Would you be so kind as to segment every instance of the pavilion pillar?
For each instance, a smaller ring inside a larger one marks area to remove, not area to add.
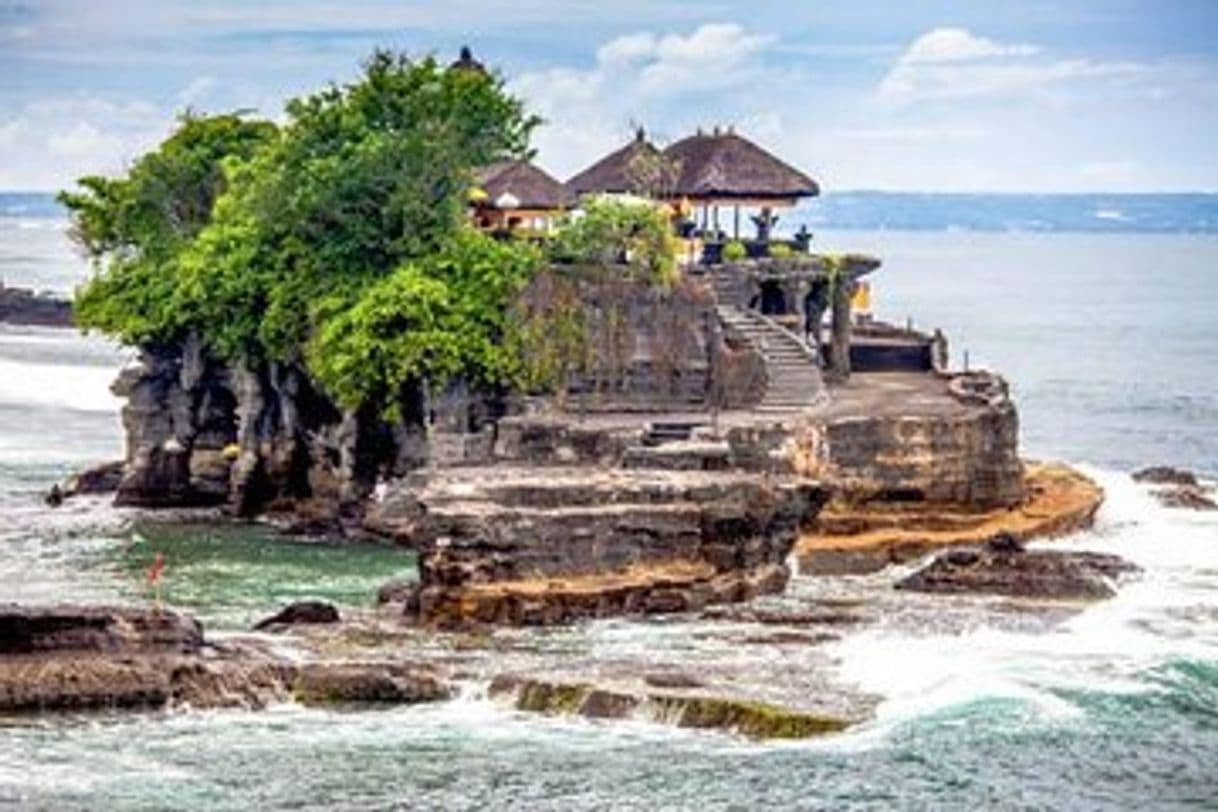
[[[850,349],[852,329],[851,304],[855,286],[855,282],[844,275],[835,287],[831,307],[831,339],[829,357],[828,377],[832,382],[843,383],[848,379],[851,373],[850,356]]]
[[[733,240],[739,240],[740,234],[740,207],[737,203],[734,207]]]

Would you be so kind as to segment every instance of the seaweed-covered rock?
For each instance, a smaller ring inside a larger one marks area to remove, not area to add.
[[[1111,597],[1115,594],[1113,582],[1121,575],[1137,571],[1137,566],[1115,555],[1097,553],[1044,550],[1028,551],[1014,538],[1002,536],[981,547],[955,549],[939,555],[927,566],[898,582],[895,587],[902,590],[947,594],[978,593],[1047,600],[1093,600]]]

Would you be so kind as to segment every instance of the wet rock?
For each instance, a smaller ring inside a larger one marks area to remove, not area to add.
[[[1174,488],[1158,489],[1152,492],[1159,502],[1165,506],[1171,508],[1205,511],[1218,510],[1218,503],[1211,495],[1210,491],[1199,486],[1182,485]]]
[[[416,581],[401,579],[395,579],[387,582],[378,589],[376,599],[377,605],[394,604],[400,604],[405,612],[417,611],[419,598],[420,584]]]
[[[274,631],[280,630],[287,626],[309,624],[328,624],[337,623],[341,620],[338,610],[331,604],[322,601],[312,600],[305,600],[291,603],[277,613],[258,622],[253,628],[257,631],[269,630]]]
[[[712,620],[721,620],[769,625],[804,626],[817,625],[851,625],[863,622],[867,619],[866,615],[842,607],[830,606],[799,609],[772,609],[747,607],[715,607],[705,611],[702,617]]]
[[[1195,486],[1199,484],[1196,475],[1190,471],[1169,466],[1158,465],[1144,468],[1133,473],[1132,478],[1139,483],[1187,486]]]
[[[690,674],[678,671],[648,673],[643,676],[644,682],[651,687],[662,688],[695,688],[702,687],[704,683]]]
[[[832,633],[817,633],[813,634],[801,632],[785,631],[781,631],[762,635],[751,635],[740,638],[740,642],[751,645],[819,645],[840,640],[840,636]]]
[[[303,704],[331,704],[376,703],[408,704],[441,700],[452,697],[452,689],[430,670],[406,665],[346,663],[338,664],[319,663],[303,666],[295,677],[292,687],[293,696]]]
[[[951,550],[936,557],[929,565],[898,582],[896,589],[945,594],[978,593],[1023,598],[1053,600],[1093,600],[1111,597],[1115,594],[1113,583],[1119,576],[1138,571],[1137,566],[1115,555],[1097,553],[1039,550],[1031,551],[1003,536],[983,547]]]
[[[760,739],[783,738],[802,738],[841,731],[849,726],[850,720],[833,716],[817,714],[735,697],[645,691],[641,692],[554,679],[501,676],[492,681],[489,692],[492,697],[508,698],[517,709],[553,715],[574,715],[602,719],[639,718],[680,727],[723,731]]]
[[[120,460],[102,464],[85,470],[74,475],[61,485],[57,484],[52,486],[45,499],[48,505],[58,506],[66,499],[81,495],[92,495],[114,493],[118,488],[124,474],[124,462]]]
[[[114,655],[159,653],[196,653],[203,644],[202,627],[196,620],[173,612],[99,607],[72,607],[31,608],[11,604],[0,608],[0,655],[66,653],[96,653]]]

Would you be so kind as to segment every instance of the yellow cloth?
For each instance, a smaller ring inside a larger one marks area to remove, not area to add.
[[[861,313],[869,313],[871,309],[871,292],[869,282],[860,282],[857,286],[851,304],[852,310]]]

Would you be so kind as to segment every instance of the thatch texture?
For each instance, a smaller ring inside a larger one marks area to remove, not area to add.
[[[539,167],[522,160],[496,162],[475,171],[476,184],[487,194],[485,202],[481,204],[489,208],[497,208],[497,201],[506,195],[515,199],[516,204],[510,208],[540,210],[555,210],[567,207],[569,203],[569,196],[563,185]]]
[[[819,187],[815,181],[745,138],[729,131],[725,133],[697,134],[678,141],[664,150],[664,157],[679,170],[674,195],[696,199],[717,198],[747,198],[754,199],[807,197],[819,194]]]
[[[640,170],[660,159],[662,152],[647,140],[644,131],[640,128],[630,143],[606,156],[567,181],[566,188],[571,195],[600,194],[635,194],[647,191],[644,187],[647,183]]]

